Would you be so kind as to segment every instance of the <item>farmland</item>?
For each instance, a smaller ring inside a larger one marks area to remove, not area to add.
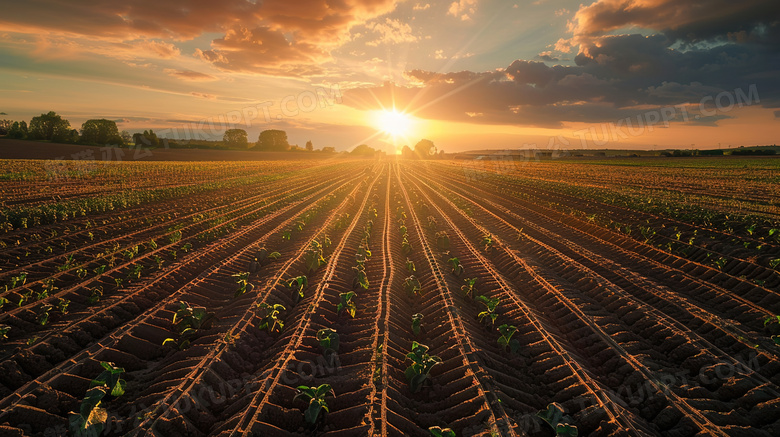
[[[226,162],[104,162],[0,161],[0,435],[65,435],[248,436],[427,436],[449,427],[458,436],[540,436],[565,435],[780,435],[780,194],[780,160],[751,158],[663,160],[544,161],[460,160],[419,161],[387,159]]]

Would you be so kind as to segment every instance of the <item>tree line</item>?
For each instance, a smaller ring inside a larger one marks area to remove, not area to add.
[[[245,129],[229,129],[225,131],[221,141],[186,140],[180,141],[159,138],[153,130],[145,130],[141,133],[131,134],[124,130],[120,132],[115,121],[106,119],[91,119],[84,122],[79,130],[72,128],[70,122],[55,112],[51,111],[32,118],[29,125],[24,121],[0,120],[0,136],[16,139],[41,140],[62,143],[107,146],[125,146],[132,145],[150,147],[164,146],[174,148],[233,149],[263,151],[295,151],[314,152],[314,147],[312,141],[307,141],[303,147],[289,144],[286,131],[273,129],[262,131],[256,142],[250,143]],[[414,150],[404,145],[401,157],[413,159],[431,159],[437,156],[436,147],[430,140],[424,139],[415,145]],[[353,149],[350,154],[360,156],[372,156],[380,152],[362,143]],[[323,147],[320,152],[336,153],[335,147]]]

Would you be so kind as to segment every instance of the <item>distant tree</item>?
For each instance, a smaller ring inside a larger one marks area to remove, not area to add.
[[[349,153],[353,155],[366,156],[371,156],[375,154],[376,150],[365,144],[361,144],[353,149],[353,150]]]
[[[242,129],[229,129],[225,131],[223,137],[223,141],[227,146],[234,147],[240,147],[245,148],[248,144],[247,132]]]
[[[7,135],[11,128],[13,124],[12,120],[7,120],[3,119],[5,120],[0,120],[0,135]]]
[[[28,137],[28,129],[27,124],[24,120],[20,122],[14,122],[9,130],[8,135],[9,138],[20,139],[24,139]]]
[[[435,158],[436,152],[436,147],[432,141],[424,139],[415,144],[414,151],[417,156],[422,159],[426,159]]]
[[[81,142],[88,144],[102,145],[115,144],[122,144],[123,142],[115,121],[106,119],[91,119],[84,122],[81,129]]]
[[[413,159],[417,158],[417,156],[411,148],[410,148],[406,145],[404,145],[402,149],[402,153],[401,154],[402,158],[409,159]]]
[[[66,142],[75,144],[80,142],[80,137],[79,132],[75,129],[71,129],[69,132],[67,139],[64,141]]]
[[[159,140],[156,134],[151,130],[146,130],[142,133],[138,133],[134,134],[132,138],[134,145],[139,146],[146,146],[155,147],[159,145]]]
[[[307,141],[305,145],[305,149],[308,151],[313,151],[313,144],[311,140]]]
[[[322,150],[323,153],[336,153],[336,151],[334,147],[323,147]]]
[[[287,151],[290,147],[288,141],[286,132],[282,130],[265,130],[260,133],[255,149],[263,151]]]
[[[128,145],[132,141],[132,137],[130,133],[126,130],[122,130],[119,135],[122,140],[122,145]]]
[[[32,118],[29,127],[29,137],[32,139],[41,139],[59,142],[68,140],[70,133],[70,124],[68,120],[64,119],[59,115],[52,111],[48,113]]]

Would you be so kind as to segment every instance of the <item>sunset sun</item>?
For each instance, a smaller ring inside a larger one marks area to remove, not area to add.
[[[394,110],[384,110],[382,111],[378,111],[375,115],[375,124],[377,128],[386,134],[393,137],[405,137],[409,135],[410,129],[412,124],[412,120],[410,116],[401,112]]]

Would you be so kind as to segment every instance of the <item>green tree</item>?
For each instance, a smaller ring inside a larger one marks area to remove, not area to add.
[[[223,141],[227,146],[234,147],[247,147],[248,144],[247,133],[244,129],[229,129],[225,131],[223,137]]]
[[[151,130],[146,130],[142,133],[137,133],[133,135],[133,139],[134,145],[149,146],[155,147],[159,145],[159,140],[156,134]]]
[[[68,140],[70,136],[70,124],[68,120],[64,119],[59,115],[52,111],[48,113],[32,118],[29,127],[29,137],[32,139],[39,139],[59,142]]]
[[[360,145],[355,147],[355,148],[349,153],[353,155],[366,156],[373,156],[376,152],[376,150],[367,145],[363,144]]]
[[[323,147],[322,150],[323,153],[335,153],[336,151],[334,147]]]
[[[305,147],[307,151],[313,151],[313,144],[310,140],[306,142]]]
[[[407,159],[413,159],[417,158],[417,156],[408,145],[404,145],[402,149],[402,153],[401,154],[402,158]]]
[[[81,134],[81,141],[88,144],[104,145],[111,144],[122,144],[123,142],[115,121],[104,119],[92,119],[82,123]]]
[[[289,145],[286,132],[281,130],[264,130],[259,136],[256,148],[257,150],[266,151],[285,151],[289,149]]]
[[[0,120],[0,135],[7,135],[11,128],[13,124],[14,123],[10,120]]]
[[[418,157],[422,159],[426,159],[435,158],[436,152],[436,147],[432,141],[425,139],[423,139],[417,143],[414,148],[414,151]]]
[[[28,134],[28,127],[25,121],[19,122],[14,122],[8,132],[8,137],[16,139],[23,139],[27,138]]]

